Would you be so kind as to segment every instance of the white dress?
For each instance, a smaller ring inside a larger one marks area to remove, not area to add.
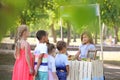
[[[49,78],[48,80],[54,80],[54,78],[52,74],[52,72],[56,72],[55,59],[53,56],[49,55],[48,56],[48,66]]]

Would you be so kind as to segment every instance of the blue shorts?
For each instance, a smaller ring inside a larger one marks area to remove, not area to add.
[[[67,72],[65,71],[66,72],[57,71],[57,75],[59,80],[67,80]]]
[[[35,76],[35,80],[48,80],[48,72],[46,72],[38,71],[38,73],[36,77]]]

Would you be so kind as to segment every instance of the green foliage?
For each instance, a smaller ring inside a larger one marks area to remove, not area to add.
[[[26,6],[24,5],[26,2],[26,0],[22,1],[24,0],[16,0],[18,1],[14,0],[1,0],[0,3],[0,29],[1,27],[0,32],[0,41],[5,34],[6,34],[7,30],[12,29],[13,28],[15,23],[16,23],[17,17],[19,14],[19,12]]]
[[[22,24],[26,24],[30,26],[30,30],[35,31],[39,29],[47,29],[51,28],[49,26],[53,23],[53,19],[55,23],[56,22],[55,20],[57,19],[58,15],[58,9],[57,11],[58,4],[56,3],[52,0],[38,0],[32,1],[34,0],[28,0],[28,4],[27,2],[26,7],[21,13],[20,18],[20,23]]]
[[[8,30],[12,30],[16,27],[15,26],[22,24],[26,24],[30,26],[30,30],[33,31],[35,31],[39,29],[44,29],[48,30],[50,27],[50,25],[54,23],[55,27],[55,29],[59,29],[60,25],[58,24],[61,16],[63,20],[63,25],[65,28],[66,26],[64,23],[66,23],[66,21],[69,21],[73,27],[73,29],[76,33],[80,33],[85,30],[90,30],[93,34],[95,31],[99,31],[98,22],[98,17],[96,17],[96,8],[92,5],[88,5],[91,4],[100,3],[101,17],[103,23],[108,24],[111,26],[115,25],[119,25],[120,17],[120,4],[119,6],[120,1],[118,0],[1,0],[0,3],[0,28],[2,29],[0,32],[0,41],[2,37],[7,31]]]
[[[62,6],[61,9],[61,15],[60,16],[65,20],[69,20],[73,26],[76,31],[80,33],[82,29],[83,30],[87,30],[96,31],[94,30],[99,29],[95,27],[95,22],[97,21],[96,18],[97,20],[96,14],[96,10],[95,12],[96,8],[95,5],[84,5],[80,4],[82,5],[76,5]]]
[[[116,4],[120,3],[117,1],[119,0],[103,0],[103,2],[101,4],[101,13],[102,21],[105,23],[113,26],[114,25],[120,23],[120,17],[119,19],[120,13],[120,6]]]

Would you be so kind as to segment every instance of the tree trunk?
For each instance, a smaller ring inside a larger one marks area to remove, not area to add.
[[[54,43],[56,43],[57,42],[55,29],[54,28],[54,23],[51,24],[51,28],[53,39]]]
[[[26,20],[21,18],[21,24],[26,24]]]
[[[118,39],[118,29],[120,29],[116,26],[114,26],[115,36],[114,35],[115,41],[115,43],[116,45],[119,40]]]
[[[63,33],[64,31],[63,30],[63,26],[62,26],[60,31],[61,35],[62,42],[63,40],[64,42],[64,37]]]
[[[76,42],[76,33],[74,33],[73,40],[73,42]]]
[[[26,24],[26,19],[22,14],[22,12],[20,18],[21,24]],[[25,13],[26,13],[26,12],[25,11]]]
[[[97,30],[95,33],[95,44],[97,44]]]
[[[10,39],[13,39],[14,37],[14,31],[10,31]]]
[[[67,45],[69,46],[70,41],[71,39],[70,35],[71,31],[71,27],[69,22],[67,22],[67,31],[68,29],[67,34]]]

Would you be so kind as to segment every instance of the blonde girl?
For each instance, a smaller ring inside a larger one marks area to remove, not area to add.
[[[15,51],[14,55],[16,60],[14,66],[13,71],[12,80],[33,80],[33,65],[32,67],[33,63],[33,55],[32,57],[30,46],[28,42],[26,41],[29,34],[29,31],[27,26],[26,25],[22,25],[18,27],[17,36],[15,46]]]

